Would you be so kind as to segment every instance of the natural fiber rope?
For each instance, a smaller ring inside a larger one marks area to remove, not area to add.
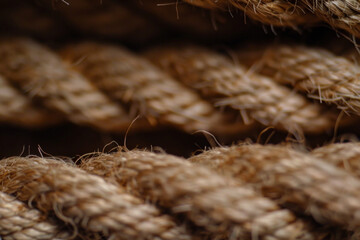
[[[313,15],[304,8],[300,6],[296,3],[292,3],[292,1],[280,0],[260,1],[262,0],[184,0],[185,2],[201,7],[212,9],[221,9],[226,11],[233,12],[234,10],[233,8],[242,10],[251,18],[267,24],[278,26],[288,26],[295,27],[298,25],[315,23],[316,19]]]
[[[118,47],[93,43],[83,43],[69,46],[63,50],[61,55],[71,62],[79,61],[74,67],[85,76],[97,87],[104,92],[115,101],[126,103],[130,111],[132,118],[139,114],[147,117],[150,123],[153,122],[154,124],[158,121],[163,124],[177,125],[189,131],[197,129],[208,129],[207,124],[220,120],[220,116],[214,113],[214,108],[208,103],[202,100],[194,93],[189,89],[186,88],[166,74],[162,72],[145,59],[138,57],[124,49]]]
[[[245,238],[276,239],[323,239],[310,232],[306,223],[296,219],[294,215],[287,210],[281,209],[273,202],[258,195],[250,189],[242,186],[230,179],[219,175],[209,169],[191,164],[183,159],[170,155],[153,153],[144,151],[135,150],[131,151],[118,152],[114,154],[103,154],[99,156],[83,160],[80,168],[108,179],[112,179],[125,186],[132,192],[144,198],[149,199],[170,210],[175,214],[183,214],[196,225],[204,228],[216,238]]]
[[[66,223],[78,226],[83,229],[89,232],[101,234],[112,239],[191,239],[191,237],[185,233],[183,228],[177,227],[170,217],[164,215],[160,215],[159,211],[151,205],[145,204],[139,199],[126,193],[121,187],[105,182],[102,178],[91,175],[73,166],[55,160],[39,158],[25,158],[15,157],[0,161],[0,167],[1,191],[11,194],[15,194],[19,200],[32,202],[37,208],[45,213],[51,212],[55,213],[57,217]]]
[[[350,176],[345,172],[313,157],[282,146],[241,145],[225,148],[217,148],[199,155],[191,158],[190,161],[209,166],[214,169],[225,172],[230,175],[248,183],[254,184],[264,195],[281,203],[310,214],[318,221],[324,223],[330,222],[344,227],[350,230],[354,230],[358,228],[360,224],[359,214],[360,210],[359,196],[360,186],[360,180]]]
[[[270,77],[280,83],[292,85],[297,90],[308,93],[308,96],[323,102],[337,105],[339,109],[349,112],[360,114],[360,68],[354,63],[344,57],[336,56],[330,52],[324,49],[303,46],[301,45],[271,45],[261,50],[250,49],[252,50],[241,49],[237,52],[239,56],[240,61],[250,65],[254,64],[258,71]]]
[[[151,50],[146,54],[149,59],[173,76],[181,81],[185,84],[198,90],[202,96],[213,101],[216,106],[228,106],[241,112],[241,115],[245,123],[255,120],[266,125],[274,125],[292,132],[302,131],[313,132],[320,132],[329,128],[336,117],[330,114],[322,112],[321,108],[317,105],[311,103],[303,97],[282,86],[275,83],[267,77],[250,72],[247,72],[245,68],[232,62],[224,56],[217,53],[200,47],[188,46],[182,47],[165,47]]]
[[[344,169],[348,172],[352,173],[355,177],[360,177],[360,143],[343,143],[339,144],[332,144],[322,147],[318,148],[311,152],[312,155],[329,163],[336,166]]]
[[[201,7],[213,9],[220,9],[230,11],[234,7],[243,11],[250,17],[264,23],[279,26],[290,26],[294,27],[298,25],[309,24],[313,24],[321,20],[326,22],[335,28],[339,28],[347,31],[351,34],[357,37],[360,37],[360,30],[359,26],[360,18],[360,4],[358,1],[348,0],[302,0],[298,1],[276,0],[263,1],[257,0],[184,0],[187,2]]]
[[[3,240],[40,240],[63,239],[67,239],[71,236],[70,232],[63,231],[52,221],[45,215],[41,214],[38,210],[28,208],[25,204],[17,200],[13,197],[4,193],[0,192],[0,235]]]
[[[268,78],[255,74],[247,73],[243,67],[237,66],[225,57],[205,49],[181,46],[181,50],[170,50],[162,49],[153,51],[161,61],[159,70],[145,59],[137,56],[119,47],[104,44],[84,43],[69,46],[61,51],[62,59],[49,49],[28,39],[18,38],[0,39],[0,73],[6,81],[7,88],[16,87],[26,96],[19,98],[15,95],[19,90],[12,89],[10,97],[17,98],[13,100],[7,99],[1,108],[8,114],[9,103],[14,103],[22,99],[31,102],[38,108],[57,113],[62,117],[75,123],[94,127],[106,131],[123,132],[128,128],[133,117],[137,113],[144,114],[147,120],[137,123],[137,128],[149,128],[148,122],[154,125],[159,124],[174,126],[186,131],[206,130],[221,134],[240,132],[249,129],[254,119],[265,125],[274,125],[294,133],[311,132],[322,132],[333,128],[337,117],[335,113],[329,112],[308,101],[303,97],[275,83]],[[222,113],[213,108],[219,106],[228,106],[240,112],[246,124],[235,121],[234,117],[226,112]],[[167,71],[186,84],[179,83],[166,74]],[[175,65],[174,69],[169,67],[166,61]],[[205,102],[202,97],[209,99],[212,103]],[[15,112],[22,112],[23,108],[19,107]],[[40,119],[44,121],[48,118],[44,115]],[[31,125],[31,121],[27,121],[26,126]],[[172,57],[180,51],[177,57]],[[194,88],[198,93],[189,88]],[[7,121],[6,117],[1,121]],[[198,60],[201,64],[197,65]]]

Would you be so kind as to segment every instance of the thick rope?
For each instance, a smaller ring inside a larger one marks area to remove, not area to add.
[[[311,152],[312,155],[327,162],[331,163],[331,164],[344,169],[348,172],[352,173],[355,177],[360,177],[360,143],[342,143],[340,144],[331,144],[323,147],[317,148]]]
[[[310,103],[306,98],[284,87],[273,82],[270,78],[250,72],[240,65],[234,63],[229,59],[215,52],[200,47],[186,46],[184,47],[164,47],[151,50],[146,53],[147,57],[174,77],[180,80],[185,84],[198,90],[202,96],[213,101],[216,106],[228,106],[239,111],[245,123],[255,120],[265,125],[274,125],[292,132],[302,131],[309,132],[320,132],[330,127],[337,116],[322,112],[321,107],[315,104]]]
[[[245,14],[251,18],[267,24],[278,26],[288,26],[295,27],[299,25],[315,23],[316,19],[314,16],[303,7],[299,6],[298,4],[291,1],[281,0],[271,0],[267,1],[255,0],[184,0],[185,2],[201,7],[211,9],[221,9],[233,13],[234,9],[239,9],[245,12]]]
[[[115,101],[126,103],[133,118],[138,114],[148,117],[149,123],[153,122],[154,124],[158,121],[163,124],[176,125],[191,132],[197,129],[207,129],[209,124],[216,121],[220,121],[220,116],[214,113],[214,108],[189,89],[179,83],[153,65],[148,61],[133,54],[122,48],[113,46],[93,43],[84,43],[70,46],[69,46],[61,52],[65,59],[77,63],[73,66],[85,76],[98,88],[104,92]]]
[[[157,203],[177,214],[184,215],[196,225],[204,228],[216,237],[231,238],[242,238],[246,239],[252,237],[262,239],[322,239],[321,234],[316,235],[309,230],[308,224],[297,219],[290,211],[280,208],[273,202],[260,196],[250,189],[239,184],[228,178],[218,175],[209,169],[191,164],[184,159],[169,155],[135,150],[133,151],[118,152],[114,154],[103,154],[99,156],[83,160],[81,168],[97,175],[116,181],[120,184],[125,186],[133,193]]]
[[[322,223],[332,222],[350,230],[354,230],[358,228],[360,224],[360,205],[359,201],[360,181],[342,170],[315,158],[308,154],[304,154],[288,148],[280,146],[241,145],[225,148],[217,148],[199,155],[191,158],[190,161],[209,166],[218,171],[223,171],[230,175],[257,187],[266,196],[288,206],[293,207],[311,215],[318,221]]]
[[[240,49],[237,53],[239,56],[240,61],[248,65],[254,65],[257,71],[270,77],[276,81],[283,84],[288,84],[300,91],[308,93],[308,96],[323,102],[336,105],[339,109],[360,115],[360,69],[357,64],[343,57],[337,56],[324,49],[303,46],[301,45],[271,45],[261,50],[250,49],[252,50]]]
[[[71,235],[70,233],[62,230],[52,221],[46,216],[42,214],[37,210],[28,208],[25,204],[17,200],[13,197],[7,194],[0,192],[0,236],[5,240],[41,240],[64,239],[69,239]]]
[[[10,122],[17,125],[24,126],[34,127],[39,126],[46,126],[47,124],[51,124],[53,117],[50,113],[38,107],[33,105],[29,100],[14,88],[8,84],[8,83],[4,78],[0,76],[0,120],[3,122]]]
[[[14,103],[23,99],[33,109],[27,113],[42,111],[55,113],[50,116],[56,120],[63,118],[77,124],[89,126],[105,131],[116,132],[125,132],[136,114],[144,115],[145,119],[141,119],[136,125],[135,129],[152,127],[148,124],[157,126],[170,125],[188,132],[199,130],[212,131],[218,135],[246,131],[255,127],[255,120],[265,125],[273,125],[294,133],[317,133],[332,129],[335,124],[336,114],[324,109],[282,86],[275,83],[270,79],[257,74],[247,73],[243,67],[235,65],[227,58],[209,50],[190,47],[180,47],[181,50],[154,50],[152,54],[160,68],[153,65],[144,58],[135,55],[120,47],[95,43],[85,43],[70,45],[62,50],[59,56],[48,48],[28,39],[18,38],[0,39],[0,73],[5,79],[4,86],[15,89],[6,92],[12,93],[0,102],[0,106],[4,111],[1,121],[13,121],[5,116],[13,116],[15,112],[25,112],[22,105],[16,105],[18,109],[10,109],[9,103]],[[24,118],[13,122],[27,121],[25,126],[40,126]],[[224,112],[217,107],[228,106],[237,111]],[[244,121],[239,123],[233,115],[240,113]],[[177,82],[165,72],[172,74],[183,83]],[[173,64],[175,68],[170,68],[166,62]],[[40,116],[44,122],[46,116]],[[34,113],[33,118],[40,118]],[[198,60],[201,65],[196,65]],[[25,115],[15,115],[20,117]]]
[[[65,222],[81,228],[89,232],[102,234],[110,239],[191,239],[191,237],[185,233],[183,228],[179,227],[166,215],[160,215],[159,211],[151,205],[143,203],[140,199],[128,194],[120,187],[107,182],[101,178],[87,173],[73,166],[55,160],[39,158],[25,158],[15,157],[0,161],[0,167],[1,191],[11,194],[15,194],[17,198],[23,201],[28,201],[45,213],[54,212],[59,219]]]
[[[305,24],[313,24],[321,20],[336,28],[342,29],[357,37],[360,37],[360,29],[359,25],[360,19],[360,4],[358,1],[350,0],[302,0],[298,1],[280,0],[271,0],[267,1],[255,0],[184,0],[187,2],[194,5],[206,8],[215,9],[220,9],[231,12],[234,7],[243,11],[250,17],[264,23],[277,26],[289,26],[293,27]]]

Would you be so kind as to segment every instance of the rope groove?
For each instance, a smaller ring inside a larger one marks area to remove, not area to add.
[[[136,113],[146,117],[134,127],[140,129],[149,128],[149,123],[153,126],[170,125],[188,132],[199,130],[206,130],[221,134],[245,131],[255,127],[257,121],[266,126],[273,125],[293,133],[319,133],[333,128],[337,116],[335,112],[329,111],[267,78],[257,74],[248,73],[244,67],[236,65],[224,56],[212,51],[196,47],[182,47],[178,50],[165,48],[161,49],[154,49],[146,54],[155,64],[120,47],[95,43],[83,43],[65,46],[58,55],[46,47],[31,40],[22,38],[10,38],[0,40],[0,73],[5,81],[3,85],[13,89],[10,96],[0,98],[7,98],[2,103],[3,114],[20,118],[25,115],[14,115],[13,111],[24,114],[37,113],[32,116],[40,122],[32,123],[37,126],[51,118],[55,118],[54,122],[59,121],[63,118],[77,124],[89,126],[105,131],[116,132],[125,132]],[[11,104],[21,100],[25,102],[16,109],[12,111]],[[234,113],[241,114],[243,122],[235,120]],[[31,111],[25,111],[23,104],[31,106]],[[3,121],[13,121],[4,116]],[[27,121],[25,126],[32,125],[31,121]],[[13,122],[21,124],[20,120]],[[16,97],[14,102],[9,100]],[[21,93],[25,96],[18,97]],[[47,111],[51,112],[50,117]]]

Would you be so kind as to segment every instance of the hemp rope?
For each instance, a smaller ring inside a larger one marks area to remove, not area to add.
[[[357,177],[360,177],[360,143],[342,143],[340,144],[332,144],[322,147],[314,149],[311,153],[312,155],[329,163],[343,169]]]
[[[309,102],[306,98],[282,86],[277,84],[269,78],[258,74],[247,71],[244,67],[217,53],[197,46],[185,46],[183,47],[164,47],[150,50],[146,54],[147,57],[165,71],[188,86],[197,89],[202,96],[214,102],[215,106],[228,106],[240,112],[244,122],[247,123],[255,120],[265,125],[273,125],[291,132],[301,132],[301,128],[309,132],[320,132],[328,128],[337,116],[324,112],[320,106]]]
[[[160,69],[150,63],[143,57],[137,56],[119,47],[104,44],[82,43],[65,47],[61,52],[63,59],[49,49],[31,40],[24,38],[0,39],[0,73],[6,81],[8,87],[14,87],[10,95],[17,99],[13,100],[5,96],[0,97],[4,114],[26,119],[26,115],[36,111],[39,123],[48,121],[49,123],[60,121],[62,117],[77,124],[91,126],[104,131],[124,132],[129,126],[135,113],[145,114],[146,118],[136,124],[136,129],[150,128],[148,123],[155,125],[170,125],[189,132],[201,129],[223,134],[245,131],[255,126],[254,119],[265,125],[274,125],[292,132],[319,133],[333,128],[337,116],[335,112],[330,112],[311,102],[302,96],[274,82],[270,79],[256,74],[247,74],[244,68],[233,64],[229,59],[209,50],[189,47],[181,48],[182,54],[177,51],[153,50],[153,55],[172,61],[178,71],[174,75],[180,82],[176,81],[165,72],[173,73],[168,66],[160,64]],[[11,103],[15,102],[25,99],[32,110],[23,111],[22,105],[17,109],[12,111],[20,114],[7,113]],[[229,106],[236,110],[230,114],[214,107]],[[241,113],[244,123],[235,121],[232,113]],[[197,57],[188,53],[196,49]],[[200,87],[204,87],[202,92],[194,92]],[[200,61],[200,69],[197,69],[196,61]],[[209,99],[211,103],[205,101],[202,97]],[[174,53],[179,55],[172,60]],[[184,53],[191,55],[181,57]],[[19,94],[25,95],[18,99]],[[25,126],[32,125],[30,121]]]
[[[190,162],[195,162],[199,164],[208,166],[216,170],[237,178],[259,189],[265,196],[275,200],[284,206],[295,208],[311,215],[318,221],[322,223],[331,223],[336,224],[350,230],[356,230],[360,224],[359,214],[360,210],[359,196],[360,186],[360,181],[340,169],[335,167],[308,154],[304,154],[282,146],[263,146],[257,145],[242,145],[224,148],[218,148],[211,150],[190,158]]]
[[[253,65],[261,73],[282,84],[289,84],[299,91],[308,93],[308,97],[313,98],[325,103],[337,105],[338,108],[347,112],[351,112],[360,115],[360,69],[357,64],[343,57],[335,55],[325,49],[310,47],[299,45],[287,45],[281,44],[267,46],[260,50],[257,45],[257,50],[253,49],[241,49],[237,51],[240,61],[248,65]]]
[[[278,0],[260,1],[262,0],[183,0],[189,3],[201,7],[213,9],[220,9],[232,12],[232,8],[239,9],[245,12],[249,17],[264,23],[277,26],[289,26],[294,27],[305,24],[313,25],[321,20],[329,24],[333,27],[345,30],[356,37],[360,37],[360,29],[359,25],[360,19],[360,4],[358,1],[350,0],[302,0],[298,1]]]
[[[242,10],[245,14],[251,18],[264,23],[276,26],[288,26],[295,27],[299,25],[308,24],[312,24],[318,20],[309,12],[304,7],[300,6],[296,3],[292,3],[292,1],[280,0],[271,0],[267,1],[255,0],[184,0],[185,2],[201,7],[211,9],[220,9],[231,13],[238,9]]]
[[[63,239],[67,239],[70,237],[70,233],[62,230],[52,221],[46,216],[41,214],[38,210],[28,208],[25,204],[17,200],[13,197],[7,194],[0,192],[0,236],[5,240],[26,240],[30,239],[37,240]]]
[[[73,166],[56,160],[39,158],[27,158],[15,157],[6,159],[0,161],[0,178],[2,183],[0,187],[3,192],[10,194],[15,194],[18,199],[32,203],[41,211],[45,213],[53,212],[61,220],[74,226],[78,226],[83,229],[90,232],[101,234],[112,239],[189,239],[192,237],[185,233],[183,228],[176,225],[169,216],[161,215],[156,208],[129,194],[122,188],[107,182],[102,178],[87,173]]]
[[[208,232],[212,233],[214,238],[241,238],[278,239],[323,239],[321,234],[316,235],[310,228],[309,224],[297,219],[291,212],[285,209],[281,209],[271,201],[258,195],[250,189],[229,178],[219,175],[207,168],[193,165],[184,159],[166,154],[157,154],[144,151],[135,150],[131,151],[120,151],[114,154],[103,154],[99,156],[86,159],[82,159],[81,168],[89,172],[117,182],[127,188],[131,192],[143,198],[148,199],[172,211],[171,213],[184,215],[196,225],[205,228]]]

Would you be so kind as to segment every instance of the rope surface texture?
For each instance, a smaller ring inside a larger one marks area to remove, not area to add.
[[[278,74],[266,76],[250,71],[245,66],[218,52],[198,46],[186,45],[178,47],[166,46],[159,48],[153,48],[139,55],[131,52],[119,46],[90,42],[71,44],[54,51],[43,45],[26,38],[9,38],[0,40],[0,121],[27,127],[40,127],[58,123],[62,121],[68,121],[81,125],[90,126],[107,132],[125,132],[137,115],[143,116],[135,125],[135,129],[147,129],[159,126],[172,126],[188,132],[199,130],[205,130],[220,134],[231,132],[240,132],[253,128],[257,125],[272,126],[294,133],[320,133],[333,129],[338,116],[337,112],[315,102],[288,88],[279,81]],[[329,83],[327,91],[323,91],[322,99],[343,95],[344,84],[354,84],[358,71],[357,65],[342,59],[346,64],[336,66],[351,69],[345,73],[340,70],[331,75],[335,80]],[[348,104],[358,114],[356,93],[356,89],[346,95],[352,101],[332,101],[341,106]],[[302,69],[288,68],[284,74],[296,77],[296,71],[303,72]],[[335,81],[338,74],[348,74],[348,81]],[[316,73],[319,64],[304,66]],[[308,80],[307,85],[318,88],[319,83]],[[332,56],[329,60],[337,61],[337,57]]]
[[[192,157],[188,160],[163,153],[155,153],[142,150],[130,150],[121,149],[111,154],[99,153],[80,158],[77,165],[57,159],[30,157],[13,157],[0,161],[1,196],[0,207],[0,233],[4,239],[67,239],[79,237],[83,239],[164,239],[241,239],[246,238],[271,239],[356,239],[356,230],[360,223],[359,217],[360,206],[358,202],[360,184],[359,173],[360,159],[359,142],[358,143],[334,144],[316,149],[310,153],[278,145],[250,145],[242,144],[230,147],[215,148]]]

